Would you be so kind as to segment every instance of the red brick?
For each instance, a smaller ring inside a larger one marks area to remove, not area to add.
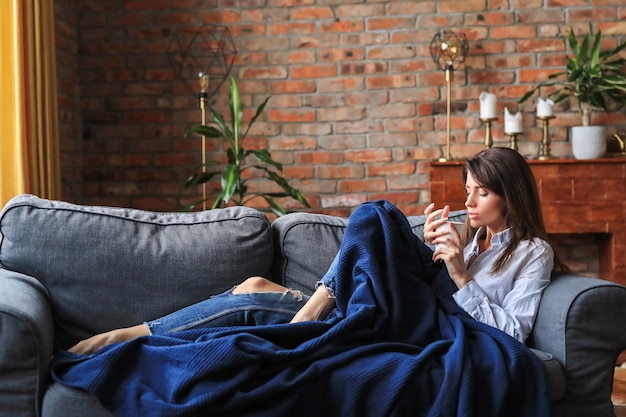
[[[512,26],[495,27],[491,29],[491,38],[496,39],[500,38],[503,39],[509,39],[522,38],[535,37],[537,28],[533,25],[516,25]]]
[[[514,71],[500,70],[495,70],[493,71],[483,71],[470,74],[469,80],[473,84],[488,84],[492,83],[501,84],[509,84],[515,82],[516,75]]]
[[[369,77],[367,83],[369,88],[373,89],[384,88],[393,88],[410,87],[415,85],[415,75],[397,75],[395,76],[379,76]]]
[[[295,150],[304,150],[315,149],[316,145],[316,141],[309,137],[292,137],[290,138],[279,138],[273,139],[270,143],[270,149],[275,149],[284,151]]]
[[[462,1],[454,0],[444,0],[439,2],[439,12],[442,13],[466,12],[486,10],[486,0],[466,0]]]
[[[365,57],[365,51],[362,49],[351,48],[347,49],[334,48],[332,49],[323,50],[319,52],[319,57],[321,61],[327,61],[331,62],[336,61],[343,61],[363,60]]]
[[[277,23],[269,25],[269,34],[273,36],[289,35],[290,36],[294,34],[305,34],[314,33],[315,29],[315,24],[312,22],[286,22],[284,23]]]
[[[304,66],[291,68],[291,77],[295,79],[310,78],[332,77],[337,75],[337,71],[336,66],[332,65],[310,65],[308,66]]]
[[[315,90],[315,83],[312,81],[306,81],[301,80],[297,81],[283,81],[271,84],[270,87],[270,94],[291,93],[313,93]]]
[[[409,175],[415,173],[416,168],[416,164],[413,162],[390,162],[390,163],[370,165],[367,171],[370,176],[378,176],[401,175]]]
[[[334,179],[341,178],[363,178],[365,172],[362,166],[349,165],[347,166],[322,166],[318,167],[317,172],[317,177],[322,179],[326,179],[330,178]]]
[[[226,25],[229,23],[236,23],[241,21],[241,13],[233,11],[217,11],[213,10],[213,11],[206,13],[201,13],[202,22],[206,23],[215,24]]]
[[[347,77],[338,79],[336,78],[328,79],[324,79],[319,81],[317,91],[320,93],[336,92],[351,91],[362,91],[364,87],[365,83],[363,78]],[[311,103],[310,99],[307,103]],[[324,101],[323,99],[320,101]]]
[[[247,78],[268,79],[285,79],[287,76],[287,70],[283,67],[270,66],[272,67],[257,67],[253,69],[248,69],[243,71],[242,75]]]
[[[383,73],[387,71],[388,67],[385,63],[381,62],[373,62],[369,63],[353,63],[347,64],[345,63],[341,65],[340,70],[342,75],[353,75],[370,74]]]
[[[311,121],[315,120],[315,115],[313,111],[307,110],[283,110],[269,109],[269,120],[276,122],[302,122]]]
[[[386,181],[383,179],[370,179],[366,180],[343,180],[339,182],[338,191],[343,193],[358,192],[378,192],[386,190]]]
[[[415,27],[415,18],[411,17],[403,18],[397,17],[399,18],[370,18],[367,23],[367,29],[375,31],[378,30],[387,30],[391,29],[395,30],[402,29],[409,29]]]
[[[321,7],[299,7],[294,9],[292,14],[294,20],[308,20],[327,19],[335,17],[333,12],[330,7],[319,6]]]
[[[363,22],[351,20],[341,20],[339,21],[333,21],[332,23],[324,24],[324,23],[320,25],[319,30],[322,32],[360,32],[364,31],[365,24]]]
[[[362,151],[347,151],[345,157],[347,161],[358,163],[366,163],[383,162],[387,162],[391,160],[391,154],[390,150],[366,150]]]
[[[386,46],[382,48],[374,48],[369,51],[368,58],[376,60],[389,59],[411,58],[415,56],[415,52],[414,49],[406,46]]]
[[[321,151],[323,152],[299,152],[297,155],[297,163],[302,164],[311,164],[315,165],[324,164],[340,164],[344,162],[344,157],[343,153]]]

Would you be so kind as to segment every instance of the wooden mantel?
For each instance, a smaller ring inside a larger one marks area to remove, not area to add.
[[[547,231],[551,234],[598,234],[600,238],[600,277],[611,281],[626,284],[626,158],[607,158],[590,160],[558,159],[544,161],[536,160],[528,160],[537,182]],[[462,169],[464,161],[450,161],[446,162],[430,162],[430,185],[431,201],[440,204],[449,204],[453,210],[464,209],[465,193],[462,181]]]

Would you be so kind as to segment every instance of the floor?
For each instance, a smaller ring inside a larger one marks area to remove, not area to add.
[[[616,417],[626,417],[626,367],[616,367],[615,372],[612,399],[614,406]]]

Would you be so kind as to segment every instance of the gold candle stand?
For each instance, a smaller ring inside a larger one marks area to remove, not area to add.
[[[510,140],[510,148],[516,151],[518,151],[519,150],[517,140],[517,136],[521,134],[521,132],[505,132],[505,135],[509,136]]]
[[[616,133],[612,135],[618,142],[619,143],[620,155],[622,157],[626,157],[626,144],[624,140]]]
[[[486,128],[485,135],[485,140],[484,144],[485,148],[491,148],[493,145],[493,140],[492,136],[491,127],[493,121],[497,120],[497,118],[481,118],[481,121],[484,122]]]
[[[551,155],[550,145],[551,141],[549,131],[549,121],[555,118],[555,116],[538,116],[537,118],[542,121],[543,133],[541,145],[538,156],[538,160],[547,160],[554,159],[554,155]]]

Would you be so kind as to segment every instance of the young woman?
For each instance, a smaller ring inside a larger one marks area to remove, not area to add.
[[[543,290],[549,283],[553,266],[565,269],[549,245],[543,222],[535,180],[527,163],[517,152],[506,148],[491,148],[481,152],[466,162],[463,173],[466,192],[467,221],[463,238],[453,227],[450,234],[439,229],[448,220],[449,206],[437,210],[432,202],[424,212],[427,217],[424,228],[424,236],[427,244],[437,246],[431,259],[444,262],[451,279],[458,289],[453,295],[455,302],[476,320],[498,328],[523,343],[531,332]],[[315,292],[310,297],[260,277],[252,277],[230,290],[156,320],[126,328],[113,330],[84,340],[69,350],[74,353],[86,354],[94,352],[108,344],[130,340],[139,336],[170,333],[198,327],[242,325],[320,320],[326,317],[335,307],[334,291],[335,283],[336,259],[319,283]]]

